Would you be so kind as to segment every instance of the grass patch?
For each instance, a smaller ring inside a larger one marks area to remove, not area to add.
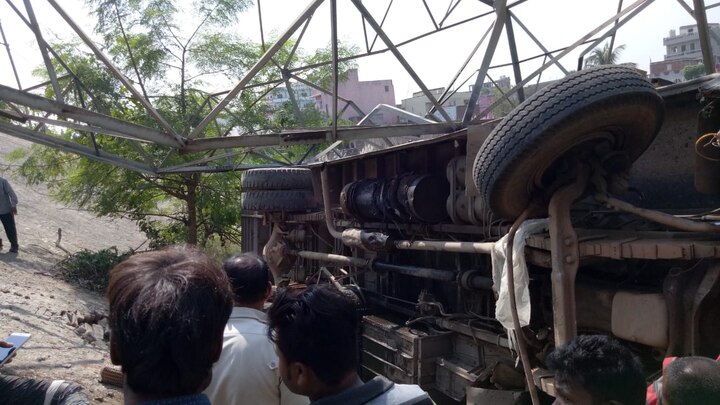
[[[120,253],[115,246],[97,251],[83,250],[66,256],[63,260],[56,264],[54,268],[62,279],[90,290],[102,293],[106,290],[108,283],[110,270],[117,264],[123,261],[133,254],[134,252],[130,250]]]

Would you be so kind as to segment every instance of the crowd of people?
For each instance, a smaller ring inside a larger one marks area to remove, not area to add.
[[[108,289],[111,362],[122,367],[124,378],[124,400],[126,404],[169,405],[245,404],[320,405],[349,404],[433,404],[430,396],[418,386],[393,383],[382,376],[363,382],[358,373],[360,316],[355,302],[331,284],[278,290],[266,312],[267,301],[272,292],[271,274],[264,260],[255,254],[242,254],[227,258],[222,267],[197,248],[175,247],[134,255],[111,270]],[[703,357],[684,357],[668,363],[660,380],[647,387],[642,367],[631,351],[612,337],[600,335],[582,335],[551,353],[546,363],[555,376],[556,404],[600,405],[641,405],[720,404],[720,363]],[[79,385],[63,381],[40,381],[0,375],[0,404],[86,404],[87,400]]]

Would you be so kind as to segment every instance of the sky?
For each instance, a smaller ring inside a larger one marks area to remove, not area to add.
[[[618,6],[617,0],[529,0],[512,9],[518,19],[550,50],[566,47],[613,16]],[[472,50],[494,21],[493,14],[400,47],[399,51],[429,88],[447,87]],[[662,40],[669,35],[670,30],[695,23],[692,17],[674,0],[654,0],[643,12],[620,29],[614,44],[626,46],[619,62],[635,62],[640,69],[648,70],[650,61],[662,61],[665,51]],[[38,80],[31,77],[31,70],[43,63],[33,35],[19,20],[5,2],[0,2],[0,21],[25,88]],[[421,0],[394,0],[383,25],[387,34],[396,43],[432,30],[433,22]],[[421,89],[390,51],[358,60],[360,80],[393,79],[397,103]],[[260,0],[265,38],[278,37],[311,2],[307,0]],[[338,36],[344,42],[366,50],[360,15],[350,0],[338,0]],[[326,0],[314,14],[300,45],[307,52],[329,45],[330,31],[330,1]],[[426,0],[436,21],[441,20],[449,6],[457,4],[444,25],[451,24],[492,9],[476,0]],[[73,35],[67,25],[44,0],[32,0],[33,5],[45,37],[49,40],[66,39]],[[258,0],[236,23],[227,29],[255,42],[260,42]],[[93,20],[81,0],[57,0],[88,34],[92,34]],[[473,73],[479,67],[487,45],[486,40],[461,74],[454,87],[465,90],[475,81]],[[518,24],[513,24],[520,60],[538,55],[541,51]],[[16,87],[5,49],[0,46],[0,84]],[[511,59],[504,33],[493,57],[493,66],[507,64]],[[366,0],[364,4],[378,21],[382,20],[388,1]],[[567,70],[576,70],[579,50],[561,60]],[[513,77],[512,69],[506,66],[489,70],[494,80],[503,75]],[[538,68],[542,59],[521,64],[522,75],[528,75]],[[562,78],[563,72],[553,67],[542,74],[541,81]],[[720,22],[720,6],[708,10],[708,22]],[[382,40],[377,39],[374,50],[383,48]],[[20,8],[24,10],[21,0],[10,0]],[[623,7],[628,7],[637,1],[624,0]],[[367,31],[372,35],[372,29],[367,25]]]

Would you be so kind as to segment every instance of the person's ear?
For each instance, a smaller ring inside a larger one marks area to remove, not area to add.
[[[219,338],[215,344],[213,346],[212,351],[213,349],[212,355],[213,363],[217,362],[219,359],[221,355],[223,347],[223,336],[224,335],[220,334]]]
[[[268,282],[266,286],[265,292],[264,295],[264,301],[268,301],[267,300],[270,296],[272,293],[272,283],[270,282]]]
[[[296,386],[301,389],[301,392],[311,392],[316,386],[315,381],[316,377],[312,369],[305,364],[300,362],[294,362],[289,366],[289,370]]]
[[[115,343],[116,341],[112,339],[112,334],[111,332],[110,339],[110,355],[111,363],[115,365],[122,365],[122,357],[118,345]]]

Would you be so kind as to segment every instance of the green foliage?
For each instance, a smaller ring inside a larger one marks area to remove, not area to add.
[[[606,65],[612,64],[616,64],[623,50],[625,49],[625,45],[620,45],[615,47],[611,50],[608,42],[601,48],[595,48],[589,55],[585,60],[585,66]]]
[[[264,51],[263,47],[235,35],[228,27],[237,22],[237,16],[251,4],[251,0],[195,0],[191,2],[177,2],[169,0],[86,0],[97,19],[95,30],[101,39],[101,46],[112,58],[115,64],[153,104],[160,114],[178,134],[186,134],[193,130],[224,96],[211,94],[202,90],[208,83],[232,86],[258,61]],[[148,175],[39,146],[33,146],[28,154],[18,158],[24,160],[20,170],[30,184],[46,183],[53,197],[66,204],[72,204],[101,215],[126,217],[136,221],[151,240],[151,249],[183,242],[204,245],[232,246],[239,243],[240,234],[239,173],[231,172],[208,174],[197,173]],[[278,66],[296,67],[301,64],[316,63],[316,67],[296,73],[304,78],[329,84],[331,68],[329,47],[307,56],[299,49],[291,56],[295,43],[287,42],[268,67],[262,70],[247,89],[231,101],[199,137],[210,137],[284,130],[290,128],[327,126],[329,121],[313,108],[305,108],[299,113],[287,105],[275,112],[269,110],[261,98],[273,85],[261,84],[284,77]],[[94,56],[76,43],[52,44],[83,86],[64,95],[68,103],[85,106],[118,119],[153,128],[160,128],[141,104]],[[216,152],[203,152],[183,154],[169,153],[167,148],[104,135],[45,127],[59,138],[138,161],[150,159],[167,167],[182,165],[195,160],[212,157]],[[238,155],[217,162],[228,167],[260,161]],[[293,146],[282,150],[291,160],[300,159],[308,150],[308,146]],[[341,46],[339,51],[342,58],[357,53],[357,47]],[[353,62],[342,62],[340,77],[346,77],[346,70],[357,65]],[[276,148],[265,152],[272,158],[284,160]],[[53,87],[48,85],[44,89],[46,97],[54,98]],[[56,63],[58,74],[67,73],[63,67]],[[39,68],[35,74],[45,74],[45,69]]]
[[[512,111],[514,107],[510,100],[515,98],[515,96],[511,96],[511,99],[506,99],[496,106],[492,111],[494,117],[497,118],[503,117]],[[492,89],[492,98],[493,102],[501,99],[505,93],[510,90],[510,87],[499,88],[494,86]]]
[[[104,292],[108,284],[109,278],[109,274],[113,267],[126,259],[134,253],[132,250],[120,253],[115,246],[95,252],[84,250],[66,256],[65,258],[55,265],[54,270],[56,270],[61,278],[72,283],[96,292]]]
[[[28,151],[25,149],[18,148],[13,150],[6,155],[6,159],[9,161],[14,162],[20,161],[24,159],[28,156]]]
[[[703,76],[705,73],[705,69],[704,64],[698,64],[694,65],[688,65],[683,68],[683,76],[685,80],[691,80]]]
[[[329,90],[332,82],[332,65],[326,62],[331,60],[332,53],[331,44],[325,48],[317,50],[315,54],[306,59],[304,63],[309,65],[314,64],[323,64],[307,73],[307,79],[313,83],[317,83],[322,87]],[[354,45],[343,44],[339,41],[338,46],[338,58],[339,60],[359,53],[359,48]],[[339,80],[342,81],[347,78],[347,70],[357,67],[357,63],[353,60],[338,62]]]

